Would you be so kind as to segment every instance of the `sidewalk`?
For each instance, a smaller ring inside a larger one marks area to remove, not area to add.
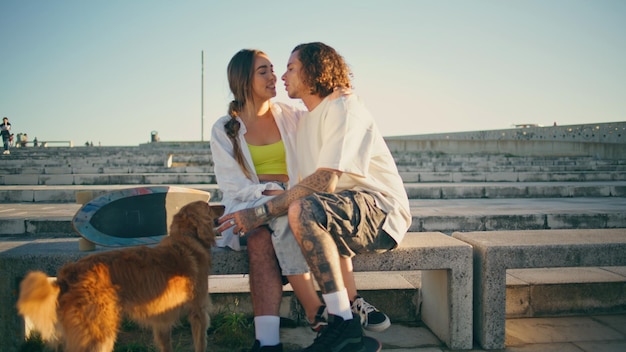
[[[626,351],[626,313],[617,315],[598,315],[567,317],[506,319],[506,349],[497,351],[516,352],[621,352]],[[405,326],[397,324],[393,324],[387,331],[380,333],[373,333],[367,332],[367,335],[377,338],[383,345],[383,351],[406,352],[410,351],[427,352],[439,352],[450,351],[425,326]],[[316,334],[306,327],[281,329],[281,338],[288,351],[307,346],[312,342]],[[486,351],[475,345],[471,351]]]

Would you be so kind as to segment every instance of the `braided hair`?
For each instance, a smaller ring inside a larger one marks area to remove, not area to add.
[[[233,144],[233,151],[235,159],[241,168],[245,176],[250,179],[252,178],[252,173],[244,158],[241,147],[237,138],[241,127],[240,123],[237,119],[247,104],[253,104],[252,91],[252,81],[254,70],[254,59],[259,55],[266,55],[262,51],[253,49],[242,49],[233,56],[228,65],[227,70],[227,75],[231,92],[235,98],[229,103],[228,110],[228,114],[231,118],[224,126],[227,135]]]

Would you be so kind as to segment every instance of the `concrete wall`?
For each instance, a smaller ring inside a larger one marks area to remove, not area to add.
[[[590,156],[602,159],[626,159],[626,122],[615,123],[562,126],[521,128],[502,130],[467,132],[408,136],[388,137],[384,138],[393,152],[439,152],[451,154],[473,154],[477,153],[498,154],[508,154],[516,156]]]

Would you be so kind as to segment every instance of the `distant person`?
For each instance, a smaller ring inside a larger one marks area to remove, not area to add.
[[[28,138],[27,134],[25,132],[22,136],[20,141],[19,142],[21,147],[25,147],[27,146]]]
[[[9,146],[10,144],[11,135],[12,135],[10,131],[11,129],[11,123],[10,123],[8,118],[4,116],[3,121],[3,122],[0,126],[2,138],[3,139],[4,149],[3,154],[6,155],[10,154]]]
[[[38,147],[38,140],[36,136],[33,141],[33,145],[34,147]]]

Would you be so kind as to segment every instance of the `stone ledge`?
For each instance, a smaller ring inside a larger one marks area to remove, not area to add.
[[[427,270],[422,273],[423,288],[423,302],[422,319],[436,335],[452,349],[469,349],[472,345],[472,316],[471,312],[472,292],[472,252],[470,246],[449,236],[436,232],[408,233],[400,247],[393,251],[380,254],[367,254],[354,257],[354,271],[400,271]],[[30,270],[41,270],[52,276],[56,276],[56,271],[65,263],[75,260],[95,252],[79,252],[78,247],[78,239],[67,238],[28,240],[24,241],[0,241],[0,301],[9,303],[0,305],[0,331],[11,331],[17,333],[0,335],[0,345],[9,346],[18,343],[23,335],[23,326],[15,308],[19,281]],[[213,248],[213,275],[247,273],[248,265],[246,253]],[[96,253],[112,249],[98,247]]]
[[[578,229],[576,230],[535,230],[453,233],[453,237],[473,245],[474,255],[474,334],[476,339],[484,349],[501,349],[505,347],[506,269],[527,268],[617,266],[626,265],[626,229]]]

